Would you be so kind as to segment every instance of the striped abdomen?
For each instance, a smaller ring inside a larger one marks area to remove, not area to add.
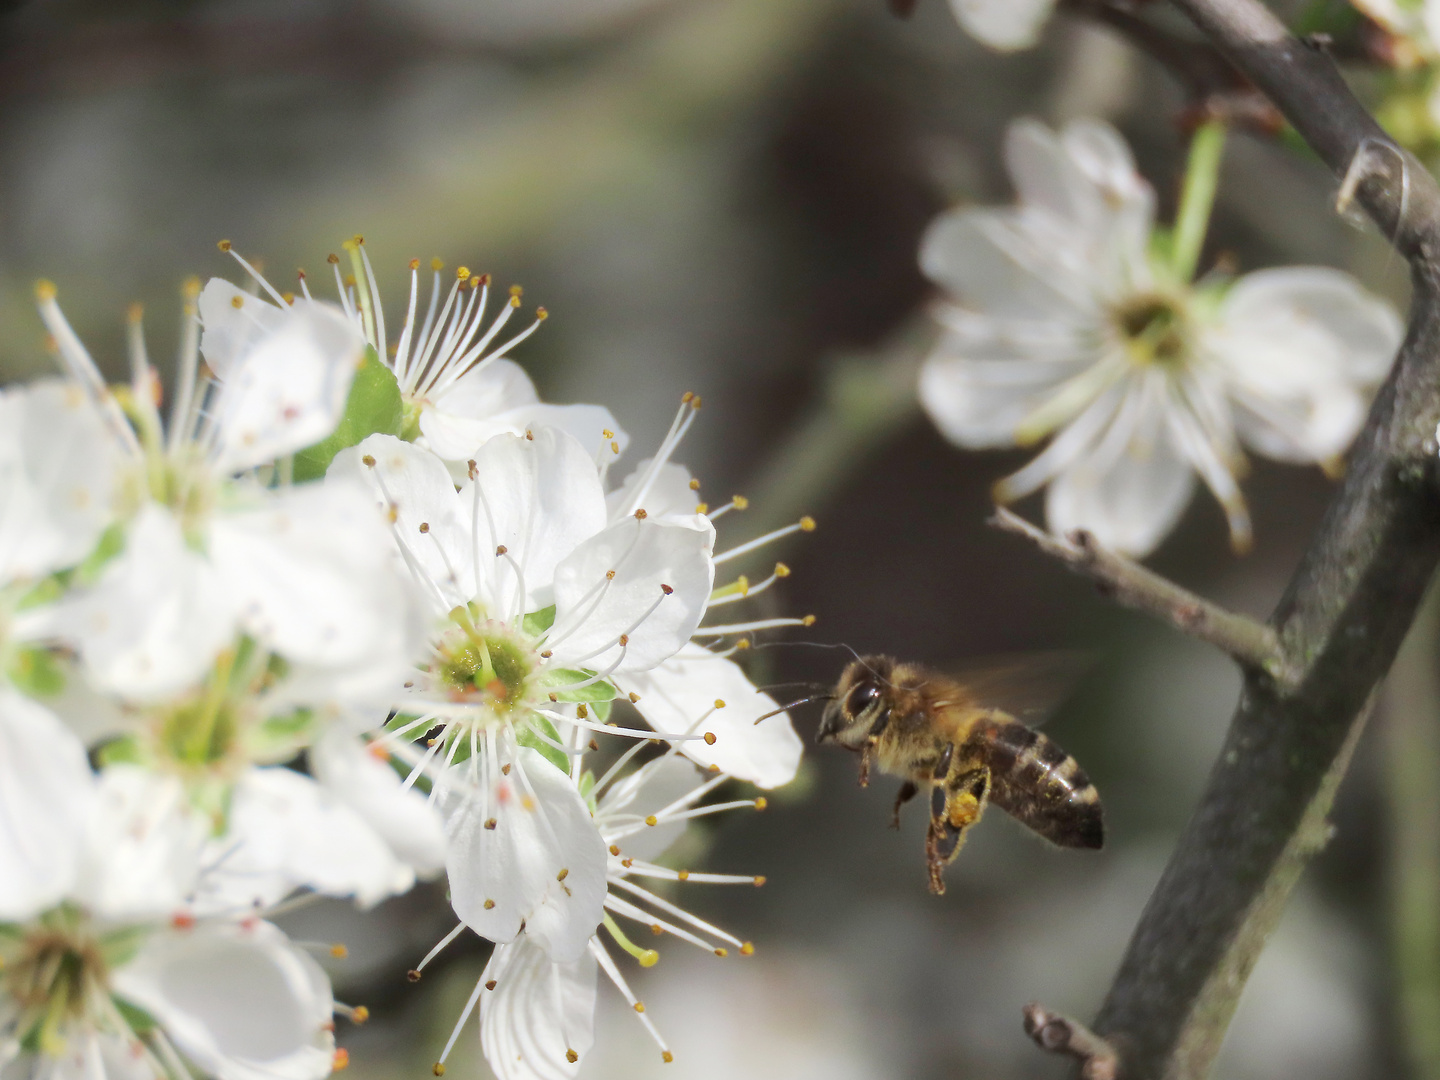
[[[1049,737],[1018,722],[1005,719],[985,719],[973,726],[964,748],[969,756],[980,759],[991,772],[990,800],[1026,826],[1055,844],[1067,847],[1102,848],[1104,836],[1102,812],[1097,791],[1082,768]]]

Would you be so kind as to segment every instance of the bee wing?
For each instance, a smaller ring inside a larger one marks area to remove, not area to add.
[[[1050,651],[993,654],[969,659],[940,668],[942,674],[962,685],[975,703],[982,706],[1001,710],[1030,727],[1039,727],[1071,693],[1075,687],[1094,665],[1096,656],[1083,650],[1056,650]]]

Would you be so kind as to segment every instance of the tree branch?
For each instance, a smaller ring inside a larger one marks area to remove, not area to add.
[[[1243,666],[1262,670],[1279,682],[1288,682],[1291,674],[1273,629],[1245,616],[1233,613],[1196,595],[1143,566],[1100,546],[1089,532],[1077,529],[1062,538],[1041,530],[1003,507],[998,507],[990,525],[1029,539],[1042,551],[1064,562],[1072,571],[1093,578],[1104,592],[1121,605],[1152,614],[1183,632],[1210,643],[1231,655]]]
[[[1082,1080],[1116,1080],[1119,1059],[1110,1044],[1070,1017],[1046,1009],[1033,1001],[1023,1009],[1023,1023],[1026,1032],[1044,1051],[1069,1055],[1078,1060]]]
[[[1174,0],[1247,78],[1266,93],[1338,178],[1356,163],[1354,196],[1410,263],[1414,291],[1407,337],[1357,442],[1345,480],[1270,622],[1296,673],[1287,687],[1255,668],[1248,670],[1238,708],[1202,798],[1143,914],[1094,1028],[1121,1052],[1124,1080],[1182,1080],[1206,1076],[1249,972],[1305,862],[1325,842],[1325,814],[1360,733],[1372,694],[1390,666],[1440,556],[1440,502],[1433,489],[1437,468],[1434,439],[1440,406],[1440,191],[1425,169],[1391,142],[1349,90],[1324,53],[1295,39],[1258,0]]]

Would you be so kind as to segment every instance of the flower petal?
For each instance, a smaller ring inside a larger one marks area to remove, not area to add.
[[[444,868],[446,841],[443,820],[423,793],[403,786],[402,779],[388,763],[373,756],[360,741],[335,724],[308,750],[308,760],[313,776],[329,792],[362,817],[388,845],[393,853],[420,876],[431,877]]]
[[[692,761],[768,789],[790,782],[799,766],[803,745],[785,712],[757,724],[755,719],[778,708],[774,698],[757,690],[740,667],[696,644],[688,644],[675,656],[650,670],[625,676],[622,687],[640,695],[636,707],[648,724],[658,731],[682,733],[713,733],[717,738],[712,746],[701,740],[679,743],[676,748]],[[715,708],[717,700],[725,702],[724,708]]]
[[[427,448],[443,459],[463,461],[472,456],[485,441],[508,428],[494,426],[492,418],[513,409],[538,404],[539,397],[529,376],[520,365],[508,359],[498,358],[468,371],[421,406],[419,426]]]
[[[198,315],[203,328],[200,341],[200,351],[207,365],[222,380],[229,379],[239,363],[260,340],[280,330],[288,313],[279,307],[221,278],[210,278],[198,297]]]
[[[383,839],[357,813],[309,777],[284,767],[250,768],[235,785],[226,833],[211,842],[214,868],[206,874],[204,899],[209,910],[244,908],[256,902],[272,904],[302,886],[332,896],[353,896],[361,906],[370,906],[387,897],[407,891],[414,883],[414,872],[393,855]]]
[[[357,326],[334,306],[298,300],[272,329],[260,335],[232,364],[212,408],[218,445],[215,467],[222,472],[240,471],[264,464],[322,440],[334,430],[344,412],[351,383],[364,355],[366,344]],[[252,297],[248,304],[269,307]]]
[[[997,50],[1009,51],[1027,48],[1037,43],[1041,29],[1053,10],[1055,0],[950,0],[952,10],[966,32],[985,44]]]
[[[663,463],[645,493],[641,504],[651,518],[677,518],[692,521],[701,500],[689,469],[672,461]],[[626,478],[621,485],[606,496],[607,509],[611,519],[622,515],[633,502],[638,488],[649,476],[654,459],[645,459]]]
[[[557,565],[606,525],[605,497],[593,459],[573,436],[552,428],[536,428],[528,436],[496,435],[475,452],[475,476],[462,486],[458,499],[472,514],[481,575],[476,594],[492,617],[510,618],[554,603],[553,583]],[[505,557],[498,554],[500,546],[506,549]],[[522,594],[517,568],[524,586]]]
[[[668,754],[653,760],[614,783],[601,798],[597,812],[603,835],[619,820],[628,825],[659,813],[706,782],[706,778],[693,763],[678,756]],[[662,855],[685,831],[686,821],[659,821],[640,832],[631,832],[617,841],[624,857],[653,860]]]
[[[567,963],[580,957],[601,919],[605,894],[606,846],[572,780],[534,750],[521,747],[509,760],[508,774],[489,751],[475,786],[456,798],[448,814],[448,869],[452,908],[475,933],[500,943],[512,942],[522,929],[553,959]]]
[[[83,746],[59,719],[42,706],[10,690],[0,688],[0,921],[22,921],[54,905],[71,892],[79,871],[85,836],[95,802],[95,783]]]
[[[482,982],[495,981],[495,990],[483,992],[480,1002],[481,1045],[487,1061],[499,1080],[572,1080],[581,1069],[584,1057],[592,1046],[598,965],[587,949],[573,962],[555,963],[525,937],[511,944],[497,945],[481,977]],[[571,1063],[566,1052],[576,1054],[577,1060]]]
[[[632,672],[651,668],[679,650],[695,632],[713,586],[713,527],[702,517],[687,523],[633,518],[620,521],[585,542],[555,568],[556,620],[546,641],[557,665]]]
[[[333,1003],[329,980],[317,963],[271,924],[254,918],[236,922],[202,922],[189,929],[166,930],[149,937],[135,958],[112,974],[116,991],[154,1016],[182,1053],[208,1075],[221,1080],[320,1080],[331,1072],[334,1052]]]

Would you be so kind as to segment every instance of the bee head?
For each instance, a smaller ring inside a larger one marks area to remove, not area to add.
[[[893,664],[888,658],[873,656],[859,659],[849,664],[837,684],[834,694],[824,711],[816,738],[817,742],[835,741],[855,750],[863,745],[882,710],[889,708],[885,692],[890,686],[888,676]]]

